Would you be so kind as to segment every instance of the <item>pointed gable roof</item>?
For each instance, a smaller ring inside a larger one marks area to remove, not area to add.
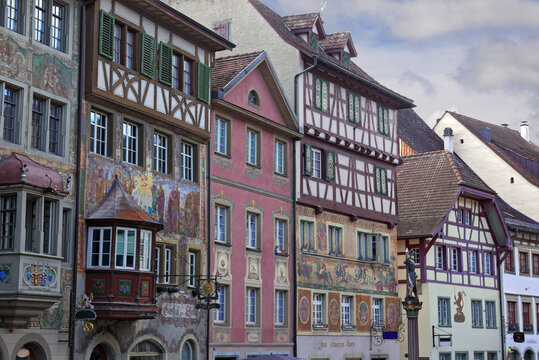
[[[484,192],[489,197],[493,197],[495,193],[457,156],[445,150],[441,150],[407,157],[403,158],[403,163],[398,167],[397,174],[399,223],[398,228],[398,236],[403,238],[418,237],[428,237],[432,236],[445,217],[452,205],[462,186],[466,186]]]
[[[382,85],[364,71],[351,60],[350,64],[346,67],[339,61],[332,56],[325,53],[320,47],[315,50],[302,38],[294,33],[291,29],[285,22],[282,17],[259,0],[249,0],[256,10],[265,18],[268,23],[279,35],[286,42],[297,49],[304,54],[310,57],[318,56],[322,62],[341,71],[347,76],[351,76],[361,81],[364,85],[377,91],[380,91],[399,104],[397,107],[402,108],[406,108],[415,106],[412,100],[405,97]]]
[[[85,219],[90,221],[97,220],[106,220],[113,221],[117,220],[129,222],[136,224],[142,224],[162,229],[163,224],[155,220],[138,206],[131,196],[128,195],[123,187],[116,176],[107,194],[99,206]]]
[[[398,120],[398,124],[399,136],[403,142],[407,145],[416,153],[430,152],[444,149],[444,145],[443,141],[423,120],[413,109],[402,109],[397,112]]]
[[[223,89],[250,64],[264,52],[261,51],[225,57],[216,59],[211,75],[211,79],[212,89]]]
[[[330,52],[338,50],[344,50],[347,45],[348,47],[351,58],[357,56],[357,53],[353,42],[352,37],[350,32],[339,32],[337,33],[327,34],[326,37],[319,42],[320,46],[327,52]]]
[[[316,26],[319,37],[319,39],[323,39],[325,36],[325,32],[322,23],[321,17],[319,13],[308,13],[304,14],[300,14],[284,16],[282,18],[283,22],[295,33],[310,31]]]
[[[539,169],[537,165],[539,162],[539,147],[525,140],[518,131],[502,126],[489,123],[460,114],[448,111],[447,113],[458,121],[498,155],[502,159],[506,162],[531,183],[539,187]],[[480,135],[480,131],[487,128],[490,129],[490,142],[484,137]],[[531,161],[524,161],[529,167],[516,160],[510,153]],[[534,168],[532,163],[536,164]]]

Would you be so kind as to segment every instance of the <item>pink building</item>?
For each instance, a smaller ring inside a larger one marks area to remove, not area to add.
[[[212,76],[212,88],[217,90],[212,93],[213,117],[210,163],[211,183],[210,187],[211,231],[214,240],[210,247],[211,273],[219,276],[219,309],[213,310],[210,340],[210,358],[244,358],[250,355],[277,353],[293,355],[293,290],[293,255],[292,227],[294,218],[292,193],[294,164],[293,153],[293,140],[300,137],[296,119],[265,52],[257,52],[217,59]]]

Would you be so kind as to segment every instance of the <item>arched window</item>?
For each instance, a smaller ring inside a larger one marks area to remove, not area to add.
[[[163,351],[159,345],[154,342],[150,341],[144,341],[137,344],[131,351],[129,355],[129,360],[159,360],[164,359]]]
[[[249,105],[257,107],[260,106],[260,100],[258,95],[256,91],[255,90],[251,90],[249,93],[248,98],[248,103]]]
[[[197,360],[197,351],[195,343],[191,340],[186,340],[182,348],[182,352],[181,359],[184,360]]]

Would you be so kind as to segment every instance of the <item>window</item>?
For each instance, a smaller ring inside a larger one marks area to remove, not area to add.
[[[218,242],[225,243],[229,243],[228,236],[229,212],[229,208],[220,205],[216,205],[214,215],[214,240]]]
[[[460,260],[460,249],[458,248],[451,248],[451,270],[455,272],[457,272],[461,271]]]
[[[497,353],[495,352],[488,352],[487,355],[487,360],[497,360]]]
[[[515,271],[514,266],[514,255],[513,250],[511,250],[506,257],[504,266],[506,271],[510,272],[514,272]]]
[[[122,154],[122,160],[127,163],[134,165],[139,165],[139,145],[140,147],[139,140],[141,137],[139,133],[140,131],[140,127],[132,123],[124,122],[123,125],[123,131]]]
[[[288,246],[287,241],[287,229],[288,229],[286,221],[281,219],[275,219],[274,225],[275,233],[275,249],[279,252],[283,253],[287,253]]]
[[[312,176],[316,178],[321,178],[322,172],[322,157],[321,150],[313,148],[312,149]]]
[[[49,254],[50,255],[56,255],[58,238],[59,206],[59,202],[38,196],[27,194],[25,213],[25,225],[26,229],[25,250],[29,252]]]
[[[91,248],[90,257],[91,255],[90,263],[92,267],[110,267],[112,236],[112,228],[89,228],[89,241]]]
[[[361,123],[361,114],[360,110],[361,106],[361,101],[359,96],[353,93],[349,92],[348,95],[348,120],[353,123],[360,125]]]
[[[352,327],[352,309],[354,308],[353,303],[353,297],[351,296],[347,296],[343,295],[341,301],[341,323],[343,328],[348,328]]]
[[[528,253],[526,252],[519,252],[519,261],[520,273],[523,274],[529,274],[528,257]]]
[[[91,126],[90,131],[90,152],[98,154],[104,156],[108,155],[107,149],[108,141],[108,125],[109,127],[107,115],[100,113],[92,111],[90,114],[90,122]]]
[[[227,321],[226,316],[227,312],[226,310],[227,304],[227,300],[228,286],[220,284],[218,286],[217,301],[215,301],[219,304],[219,308],[217,308],[213,310],[214,314],[214,322],[219,323],[224,323]]]
[[[229,122],[221,119],[215,118],[215,123],[214,149],[215,152],[225,155],[229,155],[228,148],[228,130]]]
[[[517,322],[516,313],[516,302],[514,301],[507,301],[507,313],[508,331],[510,332],[519,331],[519,326]]]
[[[409,254],[410,257],[414,262],[417,267],[420,263],[420,250],[417,248],[412,248],[414,249],[410,249]]]
[[[491,258],[492,260],[492,254],[487,252],[486,252],[484,253],[483,254],[483,271],[485,275],[491,275],[493,274],[492,263]]]
[[[274,172],[280,175],[286,175],[287,170],[286,165],[286,159],[287,155],[286,148],[287,147],[285,143],[277,140],[275,140],[274,147]]]
[[[285,312],[287,295],[286,291],[279,290],[275,290],[275,325],[285,325]]]
[[[260,249],[259,234],[259,215],[252,213],[246,213],[246,225],[247,247],[253,249]]]
[[[200,252],[198,251],[193,250],[189,250],[188,255],[188,286],[191,287],[195,287],[196,285],[197,278],[199,274],[200,264]]]
[[[464,210],[464,222],[466,225],[470,225],[471,223],[471,214],[469,210]]]
[[[156,282],[159,283],[163,280],[161,280],[162,272],[161,268],[162,260],[162,253],[161,255],[162,248],[160,247],[156,247],[155,260],[155,266],[156,278]]]
[[[22,33],[24,28],[23,23],[24,25],[23,6],[24,6],[22,0],[5,0],[3,7],[0,11],[1,17],[0,21],[0,25],[10,30],[14,31],[18,33]]]
[[[385,106],[378,105],[378,131],[379,133],[384,135],[389,136],[389,127],[388,110]]]
[[[471,304],[472,322],[472,327],[483,327],[482,312],[482,301],[472,300]]]
[[[539,254],[534,254],[536,253],[532,254],[533,268],[533,274],[535,275],[539,275]]]
[[[496,311],[495,302],[493,301],[485,301],[485,324],[487,328],[495,328],[496,326]]]
[[[385,263],[389,263],[389,238],[385,236],[381,236],[379,237],[380,245],[379,243],[380,251],[380,257],[378,261],[381,262]]]
[[[439,356],[439,360],[451,360],[451,353],[440,353]]]
[[[384,320],[383,309],[383,299],[374,298],[373,300],[372,307],[372,319],[373,323],[377,324],[381,324]]]
[[[186,340],[182,348],[182,351],[181,360],[197,360],[197,352],[198,352],[197,348],[195,344],[192,340]]]
[[[357,232],[357,243],[358,255],[358,259],[363,260],[370,260],[370,258],[368,250],[368,234],[363,233],[361,232]]]
[[[257,311],[258,289],[252,288],[247,288],[246,293],[246,324],[251,325],[257,325]]]
[[[172,260],[172,249],[168,248],[164,249],[163,270],[163,283],[168,284],[172,283],[171,282]]]
[[[448,298],[438,298],[438,325],[441,326],[449,326],[451,325],[450,320],[450,299]]]
[[[379,262],[382,263],[389,263],[389,238],[380,234],[374,234],[358,232],[357,236],[358,246],[358,258],[362,260]]]
[[[150,231],[142,230],[141,229],[140,250],[139,265],[139,269],[143,271],[151,271],[151,266],[150,262],[152,249],[152,234]]]
[[[134,265],[136,242],[136,229],[118,228],[116,234],[115,264],[115,268],[134,269]]]
[[[195,181],[195,173],[194,164],[195,158],[194,153],[195,155],[194,147],[193,145],[182,141],[181,146],[181,159],[182,177],[183,179],[191,182]]]
[[[437,246],[436,249],[435,265],[436,269],[440,270],[444,270],[445,268],[445,247],[443,246]]]
[[[302,220],[300,222],[300,235],[302,250],[313,251],[314,251],[315,248],[314,243],[314,222]]]
[[[455,355],[455,360],[467,360],[468,358],[468,353],[466,352],[456,352]]]
[[[222,37],[228,40],[230,40],[230,26],[231,20],[227,20],[223,21],[217,22],[213,24],[213,31]]]
[[[531,320],[530,311],[530,307],[531,307],[529,302],[522,302],[523,327],[523,331],[526,332],[532,332],[533,330],[533,326]]]
[[[60,51],[65,51],[66,43],[66,17],[66,7],[58,2],[49,0],[35,0],[34,15],[34,40],[41,43],[48,45]]]
[[[63,125],[63,106],[59,104],[51,102],[50,100],[34,97],[32,105],[31,147],[38,150],[45,151],[58,155],[62,155],[62,147],[61,140],[63,137],[61,133]]]
[[[168,161],[168,148],[169,144],[168,137],[159,133],[154,133],[153,140],[153,170],[166,174],[169,172]]]
[[[137,344],[129,354],[129,360],[156,360],[163,359],[163,351],[160,346],[155,343],[151,341],[144,341]]]
[[[484,353],[482,352],[474,352],[474,360],[484,360]]]
[[[19,143],[19,137],[21,122],[21,118],[19,106],[20,96],[20,91],[9,87],[5,86],[3,92],[4,93],[3,100],[3,140],[14,143]]]
[[[183,64],[183,69],[184,79],[183,83],[184,91],[186,94],[191,95],[193,94],[193,61],[188,59],[184,57]]]
[[[342,228],[333,226],[328,226],[328,233],[329,249],[329,253],[332,255],[341,255],[343,254],[342,243]]]
[[[387,176],[386,169],[378,167],[375,167],[375,179],[376,193],[387,195]]]
[[[313,294],[313,326],[316,327],[324,327],[325,299],[325,294],[315,294],[317,293]]]
[[[126,25],[115,21],[114,28],[114,56],[113,60],[117,63],[125,66],[130,69],[136,69],[136,46],[137,32]]]
[[[463,209],[458,209],[457,212],[457,222],[459,223],[463,223]]]
[[[260,100],[258,95],[256,91],[255,90],[251,90],[248,94],[248,105],[258,108],[260,105]]]
[[[73,243],[73,231],[72,210],[68,208],[62,208],[62,227],[61,231],[62,239],[62,255],[63,261],[67,262],[71,262],[71,255],[72,253],[70,245]],[[2,230],[0,228],[0,235]],[[0,243],[2,242],[0,239]],[[0,248],[1,250],[1,243]],[[0,237],[1,240],[1,234]]]
[[[247,129],[246,142],[246,163],[253,165],[259,165],[259,150],[260,135],[259,133],[249,129]]]
[[[469,272],[472,273],[476,273],[478,272],[477,263],[477,251],[475,250],[470,250],[469,253]]]
[[[16,219],[16,211],[17,197],[12,195],[0,197],[0,250],[13,250],[14,248],[15,233]]]
[[[314,102],[315,108],[324,112],[329,112],[329,87],[328,82],[318,77],[314,77]]]
[[[180,53],[174,52],[171,59],[172,67],[172,87],[185,93],[189,95],[194,95],[193,76],[194,78],[194,61],[186,56]]]

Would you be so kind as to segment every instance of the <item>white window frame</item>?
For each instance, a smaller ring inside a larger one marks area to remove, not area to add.
[[[450,298],[444,297],[438,297],[438,326],[444,326],[446,327],[451,326],[450,307]]]
[[[483,270],[485,275],[492,275],[492,269],[491,264],[492,262],[491,253],[487,252],[484,252],[483,255]]]
[[[482,307],[482,301],[480,300],[471,300],[471,311],[472,323],[472,327],[476,328],[481,327],[479,328],[483,328],[483,323],[482,314],[483,310]]]
[[[468,254],[469,258],[469,272],[474,274],[478,273],[477,260],[477,254],[478,254],[477,250],[469,250]]]
[[[354,307],[353,300],[353,296],[347,295],[342,295],[341,300],[341,323],[343,328],[350,327],[354,326],[353,325],[353,317],[352,315]]]
[[[170,248],[165,248],[164,254],[163,283],[166,284],[171,284],[172,258],[172,249]]]
[[[162,277],[161,266],[161,247],[157,246],[156,245],[155,262],[155,263],[156,282],[160,283],[162,282],[161,275]]]
[[[316,148],[312,148],[312,177],[321,179],[322,177],[322,152],[321,150]]]
[[[150,258],[151,260],[152,244],[152,232],[147,230],[141,230],[140,235],[140,256],[139,269],[142,271],[151,271],[151,263]]]
[[[168,168],[168,136],[164,134],[158,132],[154,132],[153,137],[153,170],[161,173],[168,174],[169,169]]]
[[[495,301],[485,301],[485,324],[486,328],[496,328],[496,306]]]
[[[444,257],[445,247],[443,246],[436,246],[435,261],[435,268],[438,270],[445,270],[444,261]]]
[[[315,222],[311,220],[304,219],[300,219],[300,239],[302,243],[301,246],[303,251],[309,250],[314,251],[315,249],[315,242],[314,238],[315,228]],[[305,239],[305,228],[306,226],[309,230],[307,235],[308,235],[307,239]],[[304,241],[307,240],[306,242]]]
[[[137,229],[135,228],[121,227],[117,227],[116,230],[115,246],[114,257],[114,265],[115,269],[135,269],[136,260],[137,254]],[[129,256],[128,251],[128,235],[131,230],[134,234],[133,252],[132,257],[133,255],[133,266],[127,266],[127,257]],[[122,230],[124,233],[124,248],[122,253],[118,253],[118,235]],[[122,256],[124,264],[123,266],[118,266],[117,261],[118,256]]]
[[[460,267],[460,263],[459,248],[453,247],[451,249],[451,270],[454,272],[459,272]]]
[[[332,225],[328,225],[328,231],[327,229],[328,237],[328,243],[329,253],[332,255],[342,255],[343,249],[342,250],[343,244],[343,228],[338,226]]]
[[[324,326],[325,315],[324,310],[325,312],[325,294],[318,293],[314,293],[313,296],[313,313],[312,317],[313,321],[313,326],[317,327]]]
[[[225,323],[227,320],[227,298],[228,286],[226,285],[219,284],[219,288],[217,294],[217,298],[216,303],[220,305],[219,307],[213,310],[214,314],[213,319],[214,323]]]
[[[140,126],[132,122],[124,121],[122,124],[122,158],[123,162],[133,165],[139,165],[139,152]]]
[[[112,247],[112,243],[113,231],[112,227],[90,227],[88,230],[88,247],[89,251],[87,251],[88,254],[87,267],[92,268],[110,268],[111,264],[111,260],[113,255]],[[100,252],[96,253],[99,257],[98,265],[92,265],[93,245],[93,230],[100,230],[99,241],[99,251]],[[109,245],[109,250],[108,254],[109,258],[108,264],[103,264],[103,255],[106,253],[103,253],[103,246],[104,240],[103,235],[105,230],[109,230],[110,234]]]
[[[275,242],[275,246],[276,250],[283,251],[287,252],[287,245],[286,241],[287,229],[287,221],[283,219],[279,218],[275,218],[274,223]]]
[[[372,322],[376,324],[381,324],[384,320],[384,300],[381,298],[373,298],[372,301]]]
[[[195,177],[194,176],[195,153],[195,149],[194,145],[181,141],[181,159],[182,179],[187,181],[194,182]]]
[[[260,133],[254,130],[248,128],[246,132],[246,162],[251,165],[259,166],[259,151]]]
[[[279,140],[275,140],[274,147],[274,172],[280,175],[284,176],[286,173],[286,158],[287,154],[286,153],[286,149],[287,145],[283,142]]]
[[[260,216],[258,213],[248,212],[246,214],[246,244],[247,248],[254,249],[259,249],[260,247],[259,237],[260,227]],[[254,225],[254,230],[253,228]]]
[[[230,209],[229,207],[220,204],[216,204],[214,208],[214,241],[224,244],[229,243],[228,238],[228,220]],[[220,212],[223,211],[223,213]]]
[[[228,148],[228,143],[229,121],[217,118],[215,118],[215,127],[214,148],[214,152],[225,155],[229,155]]]
[[[188,252],[188,284],[186,284],[190,287],[196,287],[197,273],[198,265],[198,255],[196,250],[190,249]]]
[[[285,319],[286,321],[286,291],[282,290],[275,290],[275,312],[274,321],[275,325],[281,326],[286,324]]]
[[[258,288],[252,288],[248,287],[246,290],[246,319],[245,323],[248,325],[256,325],[257,323],[258,296]]]
[[[101,112],[96,111],[92,110],[90,113],[90,143],[89,145],[90,153],[94,153],[103,156],[107,156],[108,152],[108,138],[109,116]]]

